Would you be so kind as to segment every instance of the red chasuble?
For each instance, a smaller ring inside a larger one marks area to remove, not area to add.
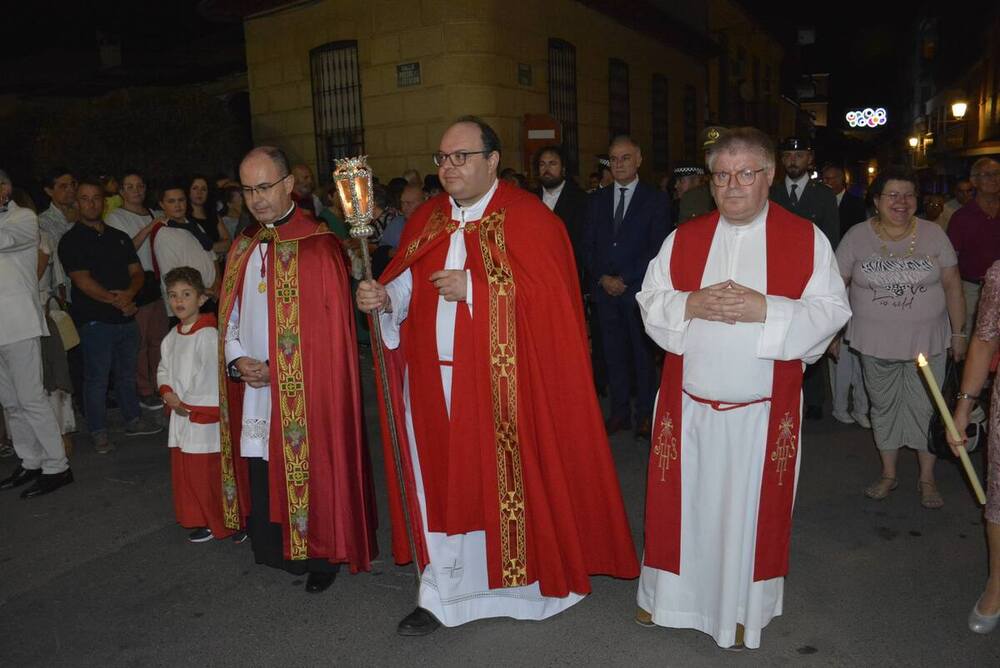
[[[473,314],[464,303],[457,307],[450,420],[445,401],[436,344],[437,293],[428,277],[444,267],[451,233],[457,229],[447,194],[435,197],[416,211],[404,230],[399,251],[379,280],[386,284],[407,269],[412,271],[413,291],[398,350],[387,352],[397,425],[401,439],[408,502],[421,562],[427,560],[405,427],[402,395],[403,369],[408,369],[413,421],[424,487],[429,530],[451,534],[485,530],[490,588],[521,586],[538,581],[542,595],[559,597],[590,591],[589,574],[636,578],[639,568],[593,384],[576,272],[570,241],[560,220],[532,194],[501,182],[481,220],[465,225],[466,265],[472,276]],[[382,423],[393,532],[393,549],[397,564],[411,561],[383,404]]]
[[[370,561],[377,553],[376,535],[377,518],[364,426],[354,317],[347,273],[338,241],[309,214],[297,208],[289,221],[269,231],[256,224],[240,233],[230,251],[220,298],[220,321],[227,324],[236,301],[242,293],[247,264],[265,234],[273,237],[267,255],[266,281],[268,286],[271,393],[270,435],[268,440],[270,520],[282,526],[285,559],[297,560],[316,558],[349,563],[352,572],[370,569]],[[240,450],[244,384],[229,379],[225,372],[224,335],[220,336],[220,411],[223,500],[226,524],[233,529],[244,526],[250,511],[248,469]],[[245,323],[241,326],[265,326],[265,323]]]
[[[800,423],[800,400],[803,372],[801,360],[775,361],[767,439],[766,462],[763,475],[757,525],[754,582],[787,575],[795,473]],[[667,352],[665,359],[651,445],[647,484],[644,563],[651,567],[679,574],[681,546],[681,468],[683,460],[682,390],[684,357]],[[809,222],[770,202],[766,222],[767,294],[799,299],[813,272],[814,230]],[[681,225],[676,231],[670,266],[672,285],[679,291],[693,292],[702,288],[702,277],[720,216],[716,211]]]

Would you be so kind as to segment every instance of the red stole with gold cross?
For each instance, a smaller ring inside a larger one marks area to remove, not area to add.
[[[794,486],[794,474],[798,449],[803,368],[801,360],[773,361],[774,368],[764,467],[757,521],[754,582],[787,575]],[[665,360],[653,430],[647,481],[645,565],[680,574],[681,535],[681,469],[683,458],[682,394],[684,357],[667,352]],[[812,225],[771,202],[765,223],[767,265],[765,294],[799,299],[813,271],[814,230]],[[690,292],[700,289],[707,259],[720,217],[717,211],[684,224],[676,230],[670,265],[671,279],[675,289]]]

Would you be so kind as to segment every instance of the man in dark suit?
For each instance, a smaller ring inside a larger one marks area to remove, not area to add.
[[[842,233],[836,198],[828,187],[810,179],[809,171],[814,159],[812,147],[807,138],[789,137],[780,144],[781,159],[786,178],[773,184],[770,191],[770,199],[793,213],[814,223],[825,235],[833,248],[837,247]],[[822,417],[822,406],[824,402],[823,375],[819,363],[807,367],[803,384],[803,389],[805,408],[804,415],[806,419],[818,419]]]
[[[550,145],[542,148],[535,155],[534,163],[536,167],[538,179],[541,186],[538,195],[549,208],[563,221],[572,244],[583,294],[587,296],[589,283],[586,277],[582,254],[583,232],[586,222],[588,195],[571,179],[567,179],[565,167],[567,163],[562,146]],[[604,395],[607,384],[607,373],[600,335],[600,330],[593,313],[593,309],[587,306],[586,315],[591,341],[591,356],[595,386],[600,394]]]
[[[542,148],[536,153],[535,162],[539,182],[541,186],[538,195],[549,208],[563,221],[572,244],[578,268],[581,264],[581,254],[582,232],[585,224],[588,195],[571,179],[566,179],[566,162],[562,147],[555,145],[551,145]]]
[[[609,435],[632,425],[631,388],[635,387],[636,436],[649,437],[656,382],[651,343],[645,334],[635,298],[648,265],[672,229],[668,194],[639,181],[638,172],[642,159],[640,147],[629,136],[619,136],[612,141],[609,150],[613,182],[590,197],[585,234],[584,255],[590,291],[600,327],[610,384],[611,412],[606,425]]]
[[[845,171],[840,165],[832,164],[826,164],[821,173],[821,178],[824,184],[832,190],[837,201],[840,227],[840,235],[842,239],[850,227],[868,218],[864,202],[862,199],[847,192],[846,187]]]

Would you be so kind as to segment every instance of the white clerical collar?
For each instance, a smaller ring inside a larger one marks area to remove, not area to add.
[[[805,171],[799,179],[793,180],[786,175],[785,182],[786,192],[790,193],[791,187],[793,183],[798,185],[796,196],[801,197],[803,190],[804,192],[805,187],[809,180],[809,173]]]
[[[472,204],[464,207],[458,204],[453,197],[449,197],[452,207],[451,219],[463,223],[478,220],[482,217],[484,212],[497,189],[499,184],[499,179],[494,179],[492,186],[479,200]]]
[[[264,227],[268,229],[272,229],[278,224],[284,223],[290,218],[295,207],[295,203],[293,202],[287,211],[275,221],[271,223],[264,223]]]
[[[748,223],[739,225],[731,223],[720,215],[720,221],[723,225],[723,229],[734,234],[740,235],[763,226],[767,216],[769,205],[765,200],[765,205],[755,218]]]

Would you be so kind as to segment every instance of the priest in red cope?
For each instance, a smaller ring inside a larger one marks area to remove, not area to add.
[[[417,608],[397,626],[401,635],[417,635],[487,617],[541,620],[572,606],[590,592],[590,574],[635,578],[638,564],[593,385],[573,251],[563,223],[536,197],[496,179],[501,147],[496,132],[481,120],[468,116],[446,129],[434,158],[445,191],[420,207],[407,223],[398,253],[378,281],[363,281],[357,292],[358,304],[366,313],[381,307],[383,335],[402,444],[403,476],[422,578]],[[388,466],[394,554],[398,564],[410,561],[395,470]]]
[[[219,320],[224,323],[220,412],[223,501],[226,526],[247,531],[256,561],[297,575],[308,574],[306,590],[313,593],[328,589],[343,562],[354,572],[368,569],[376,552],[375,529],[377,519],[364,432],[355,329],[348,278],[338,240],[310,214],[292,202],[293,179],[284,152],[274,147],[258,147],[246,155],[239,170],[245,200],[256,221],[233,240],[220,295]]]
[[[712,636],[719,646],[759,647],[762,628],[782,611],[794,495],[800,463],[801,389],[804,365],[818,360],[851,313],[829,241],[815,225],[768,201],[768,189],[774,175],[774,146],[760,130],[743,128],[729,131],[708,150],[707,159],[717,211],[681,225],[666,241],[649,267],[637,298],[648,335],[667,352],[655,411],[648,472],[644,552],[636,621],[643,625],[698,629]]]

